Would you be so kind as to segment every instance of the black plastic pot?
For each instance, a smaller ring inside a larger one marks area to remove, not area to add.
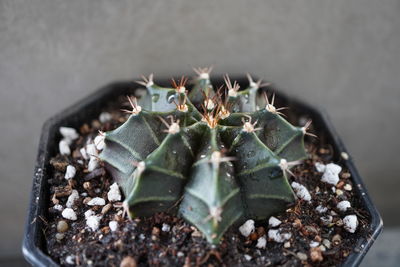
[[[49,186],[47,181],[51,174],[51,169],[49,165],[50,158],[57,153],[60,136],[57,129],[61,126],[68,126],[78,128],[85,122],[89,122],[100,114],[103,107],[121,95],[132,94],[138,86],[132,82],[117,82],[104,87],[72,106],[49,119],[43,126],[35,169],[33,179],[33,183],[26,224],[24,238],[22,246],[23,253],[27,261],[35,266],[59,266],[47,254],[45,238],[43,231],[41,230],[44,226],[44,220],[47,216],[49,199]],[[354,187],[365,210],[369,212],[371,217],[370,231],[368,236],[362,237],[354,245],[355,249],[347,258],[343,265],[348,266],[355,266],[359,265],[361,261],[381,231],[383,226],[381,218],[376,208],[372,202],[368,194],[360,176],[350,157],[348,160],[342,160],[341,165],[346,166],[351,173],[351,178],[356,186]],[[312,119],[314,127],[325,133],[324,136],[333,147],[336,154],[335,159],[340,161],[340,152],[347,152],[339,137],[335,131],[326,114],[302,102],[278,93],[277,98],[281,103],[290,108],[299,114],[303,114]],[[236,79],[242,84],[247,84],[243,79]],[[222,84],[222,80],[215,80],[216,84]]]

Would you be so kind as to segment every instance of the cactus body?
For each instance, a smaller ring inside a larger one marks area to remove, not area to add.
[[[198,76],[189,94],[185,87],[186,80],[182,77],[179,84],[173,81],[173,88],[165,88],[155,85],[151,76],[140,83],[147,88],[147,95],[139,100],[139,105],[130,99],[132,107],[131,115],[125,123],[113,131],[104,133],[105,147],[100,156],[109,171],[122,188],[125,195],[125,204],[131,216],[148,216],[158,212],[177,212],[202,232],[210,243],[217,244],[229,226],[244,218],[263,219],[282,211],[296,199],[286,177],[293,163],[306,157],[303,140],[307,129],[293,126],[280,116],[280,112],[266,99],[266,107],[258,107],[261,82],[254,83],[249,77],[250,86],[241,92],[236,82],[232,85],[228,77],[225,78],[227,90],[226,95],[214,91],[209,78],[210,69],[196,69]]]

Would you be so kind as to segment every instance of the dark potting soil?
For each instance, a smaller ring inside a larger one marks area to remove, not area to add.
[[[324,142],[323,133],[316,132],[318,139],[307,138],[305,144],[310,157],[292,170],[296,176],[290,178],[290,182],[295,181],[305,186],[311,194],[312,202],[298,200],[294,206],[288,208],[286,212],[275,216],[283,223],[274,228],[291,234],[291,238],[281,243],[268,239],[268,220],[256,222],[255,231],[246,238],[238,231],[239,225],[230,226],[219,246],[210,245],[197,229],[178,217],[163,213],[146,218],[138,218],[130,220],[124,215],[122,202],[109,202],[106,197],[113,180],[102,166],[91,172],[86,169],[88,161],[83,158],[79,150],[96,137],[99,130],[107,131],[115,128],[127,119],[127,115],[119,111],[121,104],[126,101],[121,99],[111,107],[105,109],[111,116],[107,122],[94,120],[89,124],[83,124],[79,130],[80,137],[71,144],[71,156],[56,155],[51,161],[53,172],[49,180],[51,195],[48,216],[42,219],[46,225],[43,231],[46,237],[47,251],[54,261],[65,266],[77,265],[88,266],[264,266],[276,265],[281,266],[296,266],[300,265],[325,266],[339,265],[352,251],[358,249],[355,245],[360,237],[367,237],[370,220],[369,214],[364,210],[356,193],[349,173],[346,169],[342,169],[339,182],[335,187],[321,181],[321,174],[314,167],[315,162],[326,163],[333,162],[332,146]],[[73,189],[78,191],[79,197],[72,206],[77,216],[75,221],[64,219],[61,213]],[[87,226],[84,213],[90,209],[102,216],[98,229],[94,231]],[[350,233],[344,229],[342,218],[351,214],[357,215],[359,225],[355,233]],[[68,181],[64,178],[67,165],[73,165],[77,171],[75,177]],[[88,201],[95,197],[100,197],[107,201],[104,206],[87,206]],[[344,213],[336,208],[337,203],[346,199],[352,204]],[[258,239],[264,236],[267,238],[266,248],[257,248]],[[289,114],[289,120],[296,125],[305,118],[295,118]],[[109,221],[116,221],[118,225],[117,230],[111,231]],[[318,206],[326,207],[328,211],[320,213],[316,210]],[[336,164],[341,165],[342,158]]]

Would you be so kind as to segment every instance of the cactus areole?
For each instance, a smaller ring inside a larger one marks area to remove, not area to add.
[[[103,133],[105,145],[100,157],[115,180],[121,187],[125,195],[124,206],[130,217],[149,216],[158,212],[177,213],[201,231],[210,243],[218,244],[225,231],[233,224],[247,218],[259,220],[283,211],[295,201],[295,196],[288,182],[291,167],[306,157],[304,143],[307,127],[294,127],[281,116],[280,109],[274,106],[274,96],[270,99],[258,89],[265,85],[252,80],[249,75],[249,87],[240,91],[237,82],[232,83],[225,75],[225,86],[215,91],[209,77],[210,68],[195,69],[197,76],[190,91],[185,88],[186,80],[183,76],[177,83],[173,80],[171,88],[164,88],[155,84],[152,75],[139,83],[146,87],[147,94],[140,99],[128,98],[131,104],[130,115],[126,122],[113,131]]]

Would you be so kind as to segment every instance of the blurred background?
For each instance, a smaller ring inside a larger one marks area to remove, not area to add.
[[[326,110],[351,153],[372,197],[383,217],[385,229],[364,262],[362,266],[389,266],[399,262],[400,216],[399,208],[400,200],[400,140],[400,0],[340,0],[330,1],[312,0],[246,1],[234,0],[204,1],[173,0],[134,1],[70,0],[0,0],[0,123],[1,127],[0,150],[0,265],[15,266],[24,265],[20,247],[41,126],[46,119],[111,81],[133,79],[140,75],[154,72],[156,76],[177,75],[190,73],[191,67],[215,65],[214,74],[240,74],[248,72],[276,83],[288,93]]]

